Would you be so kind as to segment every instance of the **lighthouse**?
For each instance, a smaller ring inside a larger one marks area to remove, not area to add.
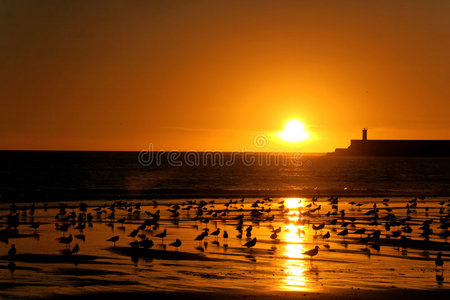
[[[362,131],[362,139],[363,141],[367,141],[367,128],[363,128]]]
[[[362,139],[352,139],[349,148],[338,148],[333,152],[329,153],[329,155],[338,156],[383,157],[450,157],[450,140],[397,140],[375,139],[368,140],[367,134],[368,128],[362,128]]]

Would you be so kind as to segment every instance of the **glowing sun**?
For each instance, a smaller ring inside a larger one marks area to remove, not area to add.
[[[292,120],[285,124],[285,126],[284,131],[280,132],[280,137],[284,140],[290,142],[297,142],[302,141],[308,138],[310,136],[309,135],[305,129],[305,126],[300,121],[296,120]]]

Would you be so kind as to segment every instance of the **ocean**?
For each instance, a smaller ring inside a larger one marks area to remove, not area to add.
[[[298,154],[280,153],[265,154],[259,153],[226,153],[214,156],[210,153],[181,152],[177,153],[102,152],[38,151],[0,151],[0,192],[2,201],[42,201],[106,199],[178,198],[251,197],[316,196],[353,196],[364,197],[387,196],[450,196],[450,158],[372,158],[311,156]]]

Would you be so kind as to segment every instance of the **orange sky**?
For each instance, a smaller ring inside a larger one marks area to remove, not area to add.
[[[287,151],[324,152],[348,146],[350,138],[360,138],[361,127],[369,127],[369,138],[450,139],[450,1],[228,1],[1,1],[0,9],[0,149],[123,150],[143,150],[152,142],[155,150],[218,150],[229,151],[254,150],[253,139],[258,134],[268,135],[269,143],[262,151]],[[307,125],[312,138],[302,143],[290,144],[272,138],[290,119],[298,119]]]

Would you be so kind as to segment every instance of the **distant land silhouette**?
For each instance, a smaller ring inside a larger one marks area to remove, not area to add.
[[[415,157],[450,157],[450,140],[369,140],[367,137],[367,130],[365,127],[362,132],[362,140],[351,140],[351,145],[347,148],[337,148],[334,152],[326,153],[331,156],[372,156]]]

